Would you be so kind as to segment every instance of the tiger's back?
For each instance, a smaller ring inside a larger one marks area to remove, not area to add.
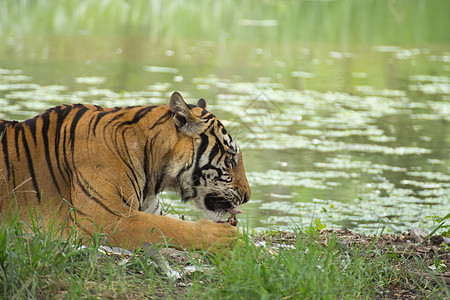
[[[2,195],[1,210],[5,211],[10,202],[5,200],[15,200],[21,208],[31,205],[39,205],[53,199],[72,201],[71,191],[74,186],[81,191],[89,188],[89,182],[92,178],[84,178],[79,171],[87,167],[98,172],[90,172],[92,177],[102,169],[103,164],[101,160],[111,160],[116,161],[117,172],[109,165],[110,178],[115,177],[122,172],[119,165],[125,163],[124,159],[127,149],[120,149],[119,134],[127,135],[126,130],[118,130],[138,122],[140,118],[152,111],[155,107],[102,108],[97,106],[77,104],[57,107],[47,110],[43,114],[22,122],[10,121],[0,121],[0,131],[2,135],[0,146],[0,153],[3,153],[3,158],[0,162],[0,173],[3,177],[0,181],[0,195]],[[170,116],[166,111],[165,116],[166,121]],[[162,115],[154,112],[156,118]],[[92,196],[86,192],[87,196]]]
[[[166,217],[159,216],[161,208],[156,195],[163,190],[172,190],[180,194],[184,201],[193,199],[197,207],[201,208],[210,219],[217,222],[227,213],[233,213],[239,205],[248,201],[250,192],[243,167],[242,156],[237,146],[219,121],[203,107],[186,105],[180,94],[173,93],[170,105],[111,108],[79,104],[54,107],[31,119],[22,122],[10,121],[0,121],[0,208],[3,216],[19,211],[21,219],[30,220],[29,207],[37,208],[46,221],[56,216],[58,224],[69,221],[72,226],[75,222],[74,209],[82,220],[77,222],[78,227],[91,234],[92,219],[96,219],[104,227],[113,225],[122,232],[108,232],[121,245],[129,244],[135,246],[144,240],[158,240],[163,237],[147,237],[152,228],[160,227],[162,235],[171,237],[180,245],[199,245],[200,241],[188,241],[188,231],[224,231],[210,221],[210,230]],[[140,226],[134,223],[142,218]],[[133,230],[134,225],[140,229]]]

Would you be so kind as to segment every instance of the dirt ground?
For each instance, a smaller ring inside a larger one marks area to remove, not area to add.
[[[434,287],[436,278],[447,284],[447,288],[450,288],[450,246],[449,239],[441,236],[433,236],[430,240],[425,239],[415,232],[407,233],[403,233],[399,235],[391,234],[384,234],[380,236],[374,236],[361,234],[345,228],[339,229],[325,229],[320,232],[318,237],[322,246],[327,246],[328,241],[328,237],[334,234],[339,242],[349,249],[373,250],[376,249],[382,253],[392,256],[392,263],[399,269],[411,274],[411,280],[414,278],[422,278],[432,286]],[[416,286],[411,282],[405,281],[389,287],[379,298],[382,299],[420,299],[427,298],[427,294],[417,290]],[[260,241],[268,242],[275,246],[280,244],[289,245],[295,245],[295,234],[291,232],[284,232],[277,235],[262,235],[256,238]],[[442,269],[438,271],[432,269],[436,267],[435,261],[438,261]]]
[[[375,253],[380,253],[389,258],[389,262],[393,264],[397,270],[409,275],[395,281],[388,287],[384,286],[382,291],[378,291],[378,299],[424,299],[428,297],[427,291],[436,287],[436,280],[446,284],[446,289],[450,288],[450,239],[439,236],[433,236],[430,240],[420,236],[420,232],[403,233],[399,235],[391,234],[385,234],[378,236],[365,235],[345,228],[339,229],[324,229],[317,234],[317,242],[326,248],[330,236],[334,235],[343,250],[350,254],[356,250],[361,254],[376,258]],[[208,272],[208,263],[202,255],[198,254],[197,259],[205,268],[198,269],[191,265],[193,257],[192,253],[171,248],[163,248],[148,255],[155,261],[159,261],[158,265],[164,264],[167,266],[169,261],[184,269],[181,274],[175,271],[183,279],[173,282],[179,290],[180,294],[183,294],[189,281],[190,274],[196,272]],[[276,250],[281,247],[294,247],[296,242],[296,236],[294,232],[272,232],[268,234],[257,234],[252,237],[254,242],[267,245]],[[413,282],[422,279],[421,290]],[[164,297],[164,290],[162,287],[160,293],[155,296]],[[173,278],[174,274],[166,271],[166,275]],[[437,267],[435,261],[439,262]],[[310,235],[304,237],[310,238]]]

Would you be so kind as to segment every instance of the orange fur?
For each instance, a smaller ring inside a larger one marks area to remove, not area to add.
[[[32,119],[19,123],[0,121],[0,212],[5,217],[8,213],[18,213],[22,220],[30,222],[29,208],[38,209],[47,225],[55,215],[57,224],[75,225],[90,236],[100,227],[107,235],[109,244],[131,249],[138,247],[144,241],[152,243],[168,242],[176,247],[217,250],[230,245],[240,235],[235,227],[205,220],[190,222],[144,212],[139,210],[146,198],[145,190],[151,198],[153,189],[161,188],[176,189],[176,174],[191,163],[194,149],[200,142],[198,133],[204,130],[205,121],[200,116],[203,110],[198,107],[186,111],[189,126],[189,131],[175,124],[173,108],[168,105],[149,107],[138,107],[114,109],[97,107],[92,105],[77,105],[52,109]],[[250,192],[243,165],[242,154],[239,154],[236,167],[229,172],[233,177],[231,184],[240,194],[246,194],[248,200]],[[139,120],[134,122],[139,115]]]

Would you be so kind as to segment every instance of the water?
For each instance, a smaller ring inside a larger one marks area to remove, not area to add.
[[[243,148],[247,173],[253,192],[251,202],[242,207],[241,222],[253,228],[306,226],[317,217],[328,226],[345,226],[360,231],[375,232],[383,228],[396,232],[429,222],[426,216],[443,215],[450,212],[449,132],[450,110],[450,46],[448,13],[450,6],[448,1],[304,1],[268,2],[254,1],[198,1],[192,4],[181,1],[102,1],[8,1],[0,2],[0,118],[24,120],[52,106],[64,103],[93,103],[106,106],[166,104],[171,91],[178,90],[192,103],[201,97],[207,99],[210,110],[223,120]],[[172,195],[164,194],[165,205],[172,214],[194,219],[202,217],[191,204],[183,205]]]

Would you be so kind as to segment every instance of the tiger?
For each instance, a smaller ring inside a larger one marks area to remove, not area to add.
[[[89,104],[76,104],[56,106],[30,119],[21,122],[0,120],[0,212],[3,217],[13,215],[27,222],[31,221],[33,211],[39,212],[46,227],[51,223],[65,228],[79,228],[83,234],[92,235],[100,228],[108,244],[128,249],[137,249],[144,242],[155,244],[165,243],[177,248],[216,251],[229,247],[242,238],[242,230],[229,224],[223,218],[242,212],[237,208],[250,200],[251,192],[244,168],[242,151],[218,118],[207,110],[206,100],[200,99],[196,105],[187,104],[179,92],[172,92],[168,105],[138,106],[107,108]],[[198,209],[204,212],[206,219],[190,221],[164,215],[158,196],[163,191],[172,191],[179,195],[183,202],[193,201]],[[63,234],[67,236],[68,229]]]

